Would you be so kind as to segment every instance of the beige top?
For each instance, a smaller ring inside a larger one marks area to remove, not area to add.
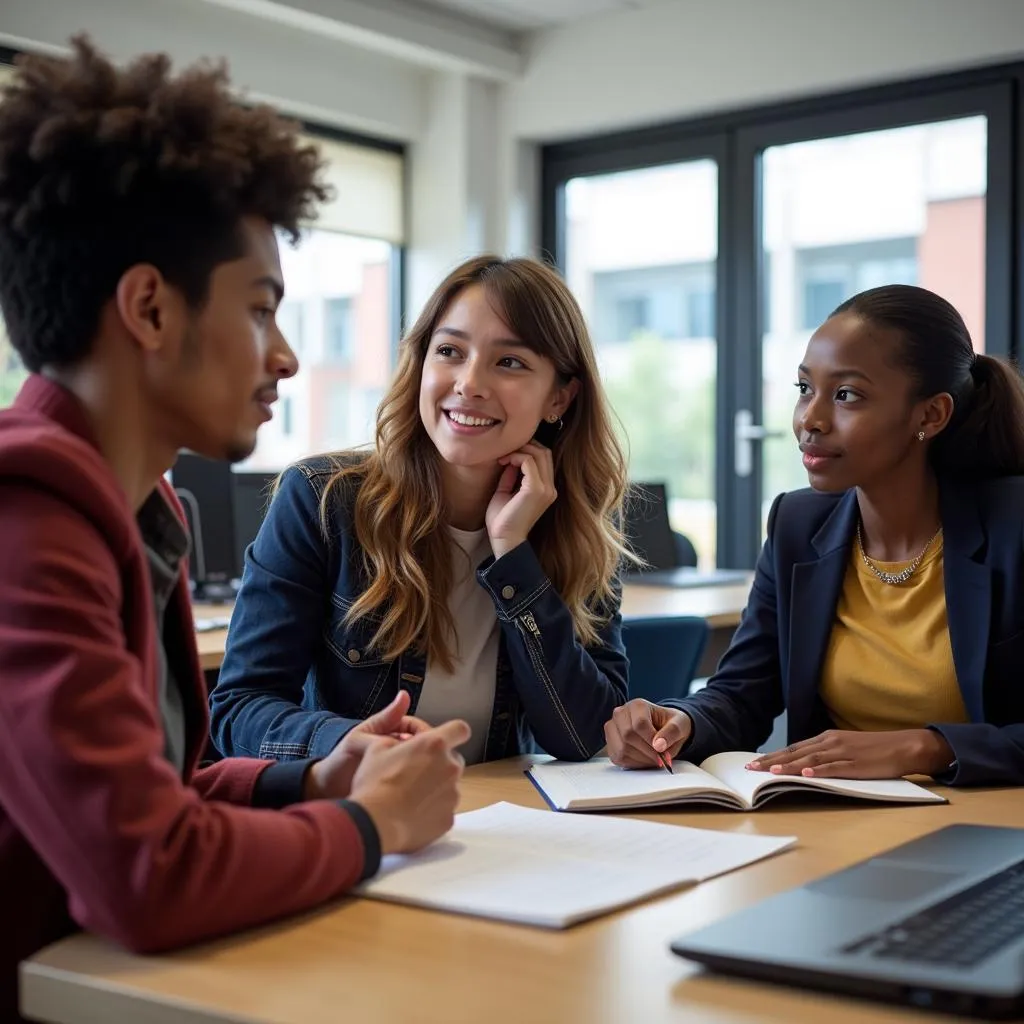
[[[494,703],[500,629],[493,603],[476,578],[476,567],[492,553],[486,530],[466,531],[447,527],[452,540],[452,586],[448,603],[456,631],[456,659],[452,672],[447,672],[428,660],[422,692],[416,711],[416,715],[434,726],[456,717],[466,720],[472,729],[472,737],[460,750],[468,764],[481,762]]]

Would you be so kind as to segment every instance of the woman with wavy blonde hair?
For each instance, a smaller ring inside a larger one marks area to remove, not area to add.
[[[454,717],[470,721],[474,736],[462,751],[469,763],[505,757],[536,745],[561,759],[586,760],[604,745],[603,724],[627,694],[627,663],[622,642],[617,571],[626,551],[617,523],[626,485],[626,462],[615,438],[583,314],[563,281],[549,266],[530,260],[481,256],[460,266],[438,287],[403,342],[396,376],[379,410],[374,450],[338,453],[301,462],[284,473],[263,526],[249,552],[218,685],[210,698],[214,740],[223,753],[283,759],[322,758],[354,726],[406,689],[411,699],[403,734]]]

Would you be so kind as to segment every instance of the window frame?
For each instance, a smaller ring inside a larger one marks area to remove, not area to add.
[[[986,262],[986,352],[1015,357],[1022,349],[1021,297],[1024,293],[1024,103],[1024,62],[1013,62],[753,107],[647,127],[551,143],[541,147],[540,239],[543,255],[558,267],[565,267],[564,186],[571,178],[630,170],[707,157],[718,160],[719,239],[716,284],[717,361],[715,447],[718,564],[725,566],[752,567],[760,550],[761,458],[754,458],[755,473],[738,479],[733,468],[733,424],[738,410],[751,410],[755,424],[763,421],[761,330],[766,312],[762,296],[760,155],[768,147],[983,114],[987,117]]]

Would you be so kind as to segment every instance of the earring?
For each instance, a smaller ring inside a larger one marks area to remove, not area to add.
[[[917,439],[921,442],[925,441],[926,435],[923,430],[917,433]]]
[[[557,423],[557,428],[560,432],[564,425],[562,418],[556,414],[552,414],[546,417],[546,422],[553,425]]]

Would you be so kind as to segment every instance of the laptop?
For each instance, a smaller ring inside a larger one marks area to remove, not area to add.
[[[630,486],[625,508],[624,532],[633,549],[646,563],[645,568],[629,571],[626,575],[626,582],[636,585],[682,588],[690,588],[745,583],[749,577],[749,570],[721,569],[703,570],[690,566],[679,566],[675,541],[668,513],[667,489],[663,483],[634,483]]]
[[[692,588],[741,584],[747,582],[751,575],[749,570],[721,569],[702,570],[690,567],[676,567],[678,568],[626,573],[626,581],[633,585],[681,588]]]
[[[1002,1020],[1024,1014],[1024,829],[954,824],[801,887],[775,896],[702,929],[675,939],[670,948],[681,956],[727,974],[909,1004],[920,1008]]]

